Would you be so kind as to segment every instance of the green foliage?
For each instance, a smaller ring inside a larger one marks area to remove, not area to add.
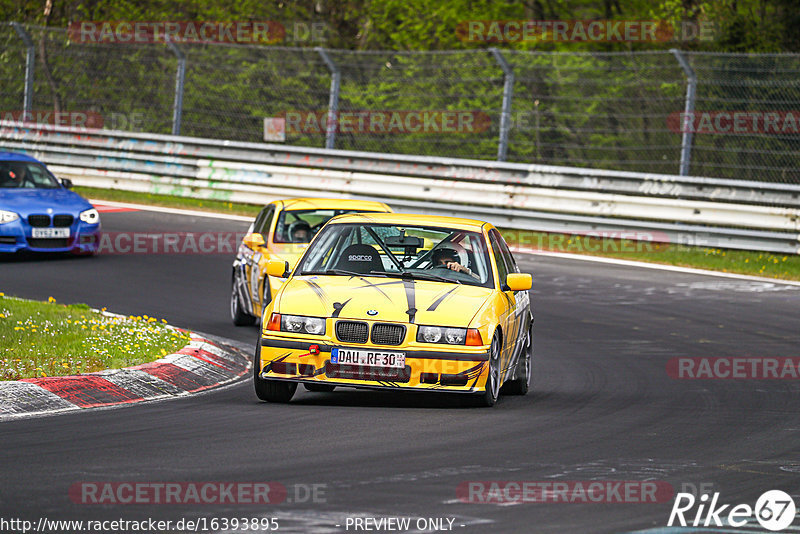
[[[687,79],[668,49],[674,47],[693,52],[716,51],[754,52],[800,50],[800,13],[793,0],[629,0],[561,0],[522,2],[506,0],[448,0],[441,2],[414,0],[303,0],[281,3],[230,0],[179,2],[164,0],[92,0],[53,2],[53,12],[45,19],[41,0],[0,0],[0,13],[5,19],[49,24],[48,32],[28,26],[37,46],[34,109],[96,112],[104,117],[108,128],[170,134],[177,58],[165,44],[91,44],[70,42],[64,29],[70,22],[116,20],[279,21],[289,30],[294,23],[325,23],[325,42],[284,42],[273,45],[179,44],[187,59],[182,127],[182,135],[257,142],[263,138],[263,119],[291,112],[324,113],[328,107],[331,73],[313,46],[325,45],[342,71],[339,111],[430,111],[457,110],[485,114],[489,127],[458,133],[338,133],[335,148],[490,159],[496,158],[504,75],[487,48],[497,45],[514,69],[515,79],[508,160],[513,161],[674,173],[679,159],[681,136],[667,127],[667,117],[683,109]],[[743,58],[694,55],[689,58],[698,74],[698,110],[796,110],[799,104],[795,56]],[[540,42],[483,43],[465,41],[456,29],[469,20],[659,20],[671,25],[713,23],[713,40],[608,43]],[[692,174],[797,183],[797,136],[695,135]],[[0,110],[20,110],[24,83],[25,48],[10,26],[0,26]],[[287,132],[286,144],[319,147],[326,143],[324,131]]]
[[[326,23],[330,30],[326,46],[330,48],[414,50],[437,50],[480,47],[486,45],[461,41],[455,31],[460,22],[472,20],[662,20],[675,25],[685,22],[709,21],[719,26],[718,40],[707,42],[639,44],[623,43],[514,43],[505,46],[510,48],[569,51],[584,50],[608,51],[641,48],[657,48],[677,44],[685,48],[739,52],[800,51],[800,11],[795,0],[628,0],[624,2],[605,0],[562,0],[521,2],[510,0],[446,0],[439,2],[423,0],[300,0],[289,2],[263,2],[256,0],[227,0],[180,2],[165,0],[76,0],[54,1],[51,14],[45,18],[43,0],[0,0],[0,19],[62,27],[76,21],[140,20],[279,21],[289,26],[293,21]]]

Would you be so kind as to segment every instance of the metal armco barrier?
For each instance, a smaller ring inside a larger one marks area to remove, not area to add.
[[[0,122],[0,148],[25,152],[44,161],[59,176],[68,177],[80,185],[261,204],[274,199],[289,196],[334,196],[383,200],[399,210],[486,219],[501,227],[570,233],[601,231],[649,232],[653,240],[712,247],[734,248],[800,254],[800,186],[742,181],[458,159],[353,152],[103,130],[85,130],[26,123]]]

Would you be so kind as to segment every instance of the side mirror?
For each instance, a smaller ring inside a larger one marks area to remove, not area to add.
[[[510,291],[526,291],[532,288],[532,275],[525,273],[511,273],[507,275],[506,284]]]
[[[281,278],[285,278],[289,276],[290,272],[289,267],[289,263],[285,261],[277,260],[270,260],[267,264],[266,271],[269,276]]]
[[[61,178],[60,181],[64,188],[71,189],[73,188],[73,183],[71,179],[65,178]]]
[[[264,237],[259,233],[253,233],[246,235],[243,239],[243,244],[249,248],[254,250],[260,247],[264,246],[265,242]]]

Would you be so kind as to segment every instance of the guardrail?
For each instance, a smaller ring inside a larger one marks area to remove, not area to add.
[[[706,246],[800,254],[800,186],[718,179],[431,157],[420,157],[343,151],[104,130],[80,130],[58,126],[0,121],[0,148],[26,152],[45,162],[57,175],[70,178],[80,185],[261,204],[285,196],[332,196],[379,199],[401,210],[481,218],[503,227],[567,233],[587,233],[595,231],[624,231],[655,240]]]

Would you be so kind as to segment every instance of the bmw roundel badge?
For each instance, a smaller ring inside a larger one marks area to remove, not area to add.
[[[378,314],[378,311],[373,309],[367,311],[367,315],[372,316],[374,316]]]

